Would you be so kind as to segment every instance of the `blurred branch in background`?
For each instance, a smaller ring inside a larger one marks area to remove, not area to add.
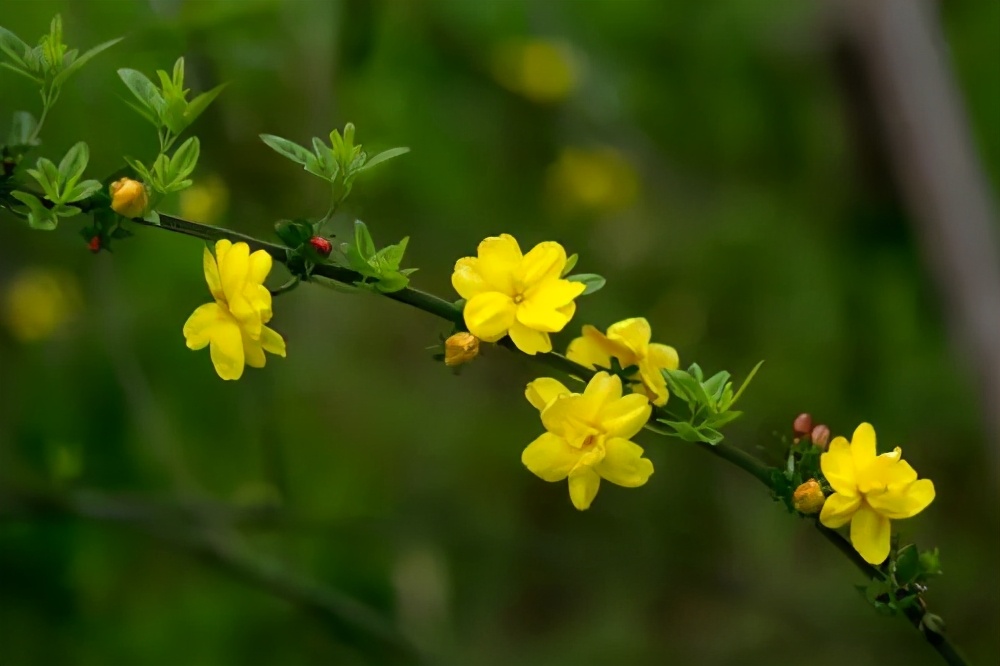
[[[979,384],[981,410],[993,439],[989,452],[995,481],[1000,461],[1000,292],[1000,242],[997,237],[997,207],[973,143],[963,103],[945,51],[946,45],[935,3],[928,0],[854,0],[839,6],[847,62],[858,67],[862,85],[848,89],[863,114],[873,116],[878,126],[879,150],[884,151],[906,209],[915,224],[918,239],[936,282],[953,338]]]
[[[271,508],[241,508],[213,502],[167,503],[81,491],[62,494],[51,494],[5,488],[0,491],[0,521],[83,519],[126,526],[204,560],[230,575],[282,599],[322,620],[338,638],[346,644],[363,648],[371,654],[392,663],[419,663],[417,652],[409,642],[374,611],[341,593],[287,570],[278,562],[250,549],[236,531],[237,527],[282,525],[288,522],[282,511]]]

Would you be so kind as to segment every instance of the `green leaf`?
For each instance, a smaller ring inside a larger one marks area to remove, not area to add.
[[[588,295],[594,293],[604,287],[606,280],[602,276],[594,274],[575,274],[564,278],[574,282],[581,282],[587,286],[581,295]]]
[[[707,380],[703,382],[704,389],[713,399],[717,403],[722,396],[726,384],[730,378],[730,373],[725,371],[721,371]]]
[[[36,197],[30,193],[18,191],[13,191],[10,195],[29,208],[28,221],[29,226],[35,229],[42,230],[54,230],[58,224],[58,217],[49,209]]]
[[[44,84],[44,79],[36,76],[32,74],[28,71],[20,68],[9,63],[4,62],[0,63],[0,67],[4,68],[19,74],[27,78],[38,85]]]
[[[63,195],[64,203],[71,203],[83,200],[91,196],[102,188],[102,182],[91,179],[86,180],[74,185],[69,191]]]
[[[17,64],[22,65],[26,65],[26,58],[32,47],[30,47],[12,32],[0,26],[0,50],[13,60]]]
[[[118,97],[128,106],[138,113],[142,117],[158,128],[161,126],[160,121],[153,111],[142,105],[138,104],[133,101],[119,95]]]
[[[187,106],[186,110],[184,115],[188,125],[194,122],[218,96],[229,83],[223,83],[193,98]]]
[[[374,242],[368,229],[364,222],[360,220],[355,220],[355,246],[358,250],[359,254],[364,258],[366,262],[374,256],[376,252]]]
[[[932,550],[922,551],[919,555],[919,562],[922,573],[922,578],[938,575],[942,573],[940,556],[938,547]]]
[[[8,147],[27,147],[37,145],[40,143],[37,139],[32,140],[31,138],[37,126],[37,122],[30,112],[18,111],[13,114],[10,132],[8,136],[7,143]]]
[[[289,140],[274,135],[266,134],[261,134],[260,137],[264,143],[284,157],[305,167],[310,159],[314,159],[314,155],[304,147]]]
[[[699,396],[705,392],[697,380],[686,371],[682,370],[674,370],[664,368],[662,372],[671,392],[681,398],[690,403],[699,403]]]
[[[743,392],[750,383],[764,362],[763,359],[757,363],[743,382],[730,403],[727,407],[737,403]]]
[[[83,173],[89,161],[89,148],[85,142],[80,141],[73,145],[66,154],[60,163],[58,168],[63,192],[73,188]]]
[[[58,171],[53,163],[46,158],[39,158],[34,169],[27,169],[27,171],[39,184],[42,188],[47,198],[51,201],[57,201],[60,196],[60,180]]]
[[[724,439],[724,435],[720,432],[710,427],[702,426],[696,430],[700,435],[703,441],[713,446],[718,444]]]
[[[578,261],[579,256],[576,252],[568,257],[565,265],[561,274],[561,277],[565,277],[576,265]]]
[[[396,271],[380,276],[375,285],[376,290],[382,293],[390,293],[402,290],[408,285],[409,281],[407,277]]]
[[[136,160],[127,156],[122,159],[135,171],[135,173],[144,183],[151,184],[153,179],[152,175],[145,165],[137,160]]]
[[[333,182],[339,170],[339,166],[332,150],[328,147],[319,138],[315,137],[312,140],[313,149],[319,165],[320,173],[316,174]]]
[[[149,78],[140,72],[133,69],[123,68],[118,70],[118,75],[140,103],[148,109],[156,120],[158,127],[162,122],[162,117],[166,102],[160,92]]]
[[[702,441],[702,435],[689,423],[681,421],[673,421],[658,419],[658,422],[662,423],[674,429],[676,436],[686,441],[693,442],[698,442]]]
[[[894,563],[895,575],[898,584],[904,586],[916,580],[921,571],[918,549],[912,543],[898,550]]]
[[[170,173],[169,182],[173,183],[180,180],[186,179],[194,170],[197,165],[200,154],[200,143],[197,137],[191,137],[183,143],[175,152],[170,161]]]
[[[377,266],[381,269],[387,271],[398,271],[404,255],[410,237],[404,237],[398,244],[386,246],[377,252],[374,258]]]
[[[59,217],[72,217],[81,213],[81,209],[75,206],[70,206],[62,204],[58,204],[52,208],[52,213]]]
[[[407,147],[396,147],[374,155],[365,162],[361,168],[361,170],[367,170],[381,163],[407,153],[411,150]]]
[[[297,248],[304,244],[315,234],[312,225],[306,221],[302,220],[282,220],[275,224],[276,235],[287,245],[292,248]]]
[[[739,418],[744,413],[741,411],[737,411],[733,410],[710,416],[711,417],[706,418],[702,425],[706,427],[717,429]]]
[[[98,45],[85,52],[77,58],[67,67],[54,78],[53,85],[57,87],[61,86],[71,75],[78,71],[88,62],[94,57],[122,40],[124,38],[117,38]]]

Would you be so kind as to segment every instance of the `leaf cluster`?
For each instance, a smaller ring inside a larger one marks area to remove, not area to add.
[[[118,75],[126,86],[131,91],[137,102],[127,101],[128,105],[158,129],[161,139],[161,153],[169,148],[173,140],[182,133],[198,118],[223,90],[226,84],[221,84],[188,100],[189,89],[184,89],[184,58],[180,56],[175,63],[171,73],[158,69],[156,73],[160,81],[159,87],[144,74],[134,69],[124,68],[118,70]]]
[[[26,170],[38,183],[44,193],[44,199],[48,201],[48,206],[35,195],[27,192],[15,191],[10,195],[26,206],[28,223],[34,229],[51,230],[56,228],[59,217],[71,217],[80,213],[81,209],[70,204],[86,199],[102,188],[102,184],[96,180],[81,180],[89,160],[89,150],[86,143],[79,142],[70,148],[58,165],[44,157],[37,159],[36,168]]]
[[[873,579],[866,585],[859,585],[855,588],[879,613],[887,615],[896,615],[921,602],[921,597],[927,590],[926,584],[931,579],[942,574],[939,549],[920,551],[913,543],[899,547],[895,540],[889,558],[879,571],[879,576]],[[926,622],[924,629],[940,633],[943,629],[943,622],[940,617],[932,615]]]
[[[355,220],[353,243],[342,243],[340,247],[349,267],[366,278],[357,286],[369,286],[380,293],[390,293],[404,289],[409,283],[409,275],[416,271],[416,268],[401,269],[400,266],[410,238],[405,236],[398,244],[389,245],[377,250],[371,234],[363,221]]]
[[[154,161],[151,168],[147,168],[143,163],[133,158],[125,157],[125,161],[135,170],[136,174],[156,192],[163,195],[181,191],[191,186],[194,182],[189,178],[196,167],[200,154],[200,143],[198,137],[190,137],[177,148],[172,157],[168,157],[167,153],[160,153]]]
[[[698,364],[692,364],[687,371],[664,369],[662,373],[673,398],[669,407],[674,408],[680,399],[686,407],[686,414],[678,415],[671,413],[671,418],[657,420],[669,428],[665,433],[690,442],[705,442],[714,445],[722,441],[724,436],[718,429],[740,417],[743,412],[732,409],[761,366],[763,360],[755,366],[739,388],[734,391],[729,372],[721,371],[706,379],[702,370]]]

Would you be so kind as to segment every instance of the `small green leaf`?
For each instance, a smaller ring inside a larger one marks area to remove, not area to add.
[[[750,383],[764,362],[763,359],[757,363],[743,382],[733,398],[729,406],[737,403],[743,392]]]
[[[65,192],[74,187],[86,168],[89,161],[89,149],[86,143],[81,141],[73,145],[66,154],[58,166],[58,170],[62,186],[62,191]]]
[[[912,543],[898,550],[895,558],[894,565],[896,580],[899,585],[904,586],[914,581],[921,572],[918,550]]]
[[[385,275],[380,276],[375,285],[376,290],[382,293],[391,293],[405,289],[409,282],[408,278],[397,271],[393,271]]]
[[[564,278],[570,281],[583,283],[586,287],[581,295],[588,295],[594,293],[604,287],[606,283],[605,278],[599,275],[593,274],[575,274]]]
[[[703,426],[697,429],[703,441],[713,446],[718,444],[724,439],[724,435],[720,432],[710,427]]]
[[[44,84],[44,79],[34,75],[27,70],[6,62],[0,63],[0,67],[7,69],[27,78],[38,85]]]
[[[187,178],[195,170],[200,154],[200,143],[197,137],[190,137],[176,150],[170,161],[170,174],[169,181],[173,183]]]
[[[83,200],[91,196],[102,188],[102,182],[91,179],[76,184],[67,192],[63,195],[64,203],[71,203]]]
[[[697,380],[685,370],[674,370],[664,368],[662,372],[672,393],[690,403],[700,403],[699,396],[705,392]]]
[[[312,140],[313,149],[319,166],[319,173],[312,171],[313,173],[333,182],[339,170],[339,166],[335,158],[333,151],[322,142],[320,138],[314,137]]]
[[[140,72],[133,69],[123,68],[118,70],[118,75],[140,103],[150,111],[152,116],[156,119],[158,126],[162,121],[162,116],[166,102],[160,92],[149,78]]]
[[[126,156],[123,159],[135,172],[144,183],[151,184],[153,180],[152,175],[144,164],[133,158]]]
[[[931,576],[939,575],[942,573],[940,555],[938,547],[931,550],[922,551],[919,555],[919,563],[921,570],[921,577],[924,578]]]
[[[313,228],[311,224],[303,220],[281,220],[275,226],[276,235],[287,245],[292,248],[296,248],[301,246],[309,240],[314,234]]]
[[[404,255],[410,237],[405,237],[397,244],[387,246],[378,251],[375,255],[376,264],[387,271],[398,271]]]
[[[188,125],[194,122],[218,96],[228,84],[223,83],[193,98],[187,106],[185,113],[185,119]]]
[[[35,229],[48,231],[56,228],[58,224],[58,217],[49,209],[36,197],[30,193],[18,191],[13,191],[10,195],[29,208],[28,219],[29,226]]]
[[[12,32],[0,26],[0,50],[13,60],[17,65],[26,65],[26,58],[32,47],[30,47]]]
[[[37,139],[32,140],[31,138],[37,126],[37,122],[30,112],[18,111],[13,114],[11,126],[7,141],[7,146],[12,147],[21,147],[26,148],[30,146],[34,146],[40,143]]]
[[[703,382],[704,389],[713,399],[717,403],[722,396],[725,385],[730,378],[730,373],[724,371],[720,371],[707,380]]]
[[[365,162],[361,168],[361,170],[367,170],[381,163],[407,153],[411,150],[407,147],[398,147],[396,148],[390,149],[374,155]]]
[[[739,418],[744,413],[741,411],[737,411],[733,410],[720,413],[706,418],[702,425],[707,427],[717,429]]]
[[[260,137],[263,142],[277,152],[288,159],[305,167],[310,160],[314,158],[313,154],[308,150],[302,146],[284,138],[268,134],[261,134]]]
[[[693,442],[698,442],[702,441],[702,435],[689,423],[681,421],[673,421],[658,419],[658,422],[662,423],[674,429],[676,436],[686,441]]]
[[[360,255],[364,258],[366,262],[374,256],[376,252],[374,242],[368,229],[364,222],[360,220],[355,220],[355,246],[358,250]]]
[[[70,76],[81,69],[87,62],[100,53],[121,41],[124,38],[117,38],[98,45],[85,52],[77,58],[67,67],[54,78],[53,85],[57,87],[61,86]]]
[[[75,206],[70,206],[62,204],[58,204],[52,208],[52,213],[59,217],[72,217],[78,215],[81,211],[81,209]]]
[[[568,257],[565,265],[561,273],[561,277],[565,277],[576,265],[578,261],[579,256],[576,252]]]

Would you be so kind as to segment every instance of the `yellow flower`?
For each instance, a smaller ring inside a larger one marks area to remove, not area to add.
[[[248,244],[241,242],[234,244],[225,239],[217,241],[215,258],[206,247],[203,257],[205,277],[215,302],[199,306],[185,323],[183,331],[189,349],[198,350],[210,345],[211,357],[217,373],[224,380],[241,378],[246,363],[252,367],[264,367],[266,360],[264,351],[285,357],[285,342],[278,333],[264,325],[272,318],[271,295],[263,283],[272,266],[272,257],[262,249],[250,254]]]
[[[82,301],[76,280],[72,274],[40,268],[24,270],[12,280],[5,292],[3,303],[3,318],[15,338],[24,343],[39,341],[49,338],[78,314]]]
[[[876,456],[876,432],[870,424],[863,423],[855,430],[850,445],[844,437],[835,438],[820,459],[823,474],[835,492],[824,503],[819,522],[832,530],[851,522],[850,539],[855,548],[867,562],[877,565],[887,558],[890,548],[890,520],[909,518],[919,513],[931,503],[935,496],[934,484],[928,479],[917,480],[917,474],[910,465],[901,459],[901,450],[898,446],[891,452]]]
[[[796,510],[804,514],[814,514],[819,512],[825,501],[825,497],[819,483],[814,479],[810,479],[797,487],[793,494],[793,505]]]
[[[630,440],[647,422],[652,408],[644,395],[633,394],[623,397],[620,377],[601,372],[593,377],[582,394],[572,393],[556,379],[541,378],[529,383],[525,396],[541,413],[541,419],[547,431],[528,445],[522,454],[522,463],[533,473],[546,481],[555,482],[568,478],[570,498],[577,509],[587,510],[595,497],[602,478],[623,487],[636,487],[644,485],[654,470],[651,461],[643,457],[644,450]]]
[[[129,178],[121,178],[110,185],[109,191],[112,199],[111,208],[120,215],[127,218],[137,218],[143,215],[148,204],[148,194],[143,183]]]
[[[592,369],[599,367],[609,368],[612,356],[617,359],[621,367],[639,366],[633,387],[634,392],[643,392],[656,406],[663,406],[670,397],[661,370],[679,368],[679,358],[675,348],[665,345],[651,342],[651,329],[646,318],[631,318],[614,324],[608,328],[606,336],[590,324],[582,328],[583,336],[572,341],[567,351],[567,358]]]
[[[452,277],[452,283],[457,292],[467,300],[463,313],[466,326],[473,335],[486,342],[495,342],[509,334],[514,344],[522,351],[531,355],[541,352],[551,352],[552,346],[549,333],[563,330],[575,312],[574,299],[585,290],[585,284],[561,279],[567,258],[564,248],[557,242],[541,242],[523,256],[516,240],[509,234],[484,239],[478,246],[478,257],[464,257],[457,261]]]
[[[479,353],[479,339],[467,332],[458,332],[449,337],[445,342],[444,362],[448,366],[458,366],[472,361]]]

